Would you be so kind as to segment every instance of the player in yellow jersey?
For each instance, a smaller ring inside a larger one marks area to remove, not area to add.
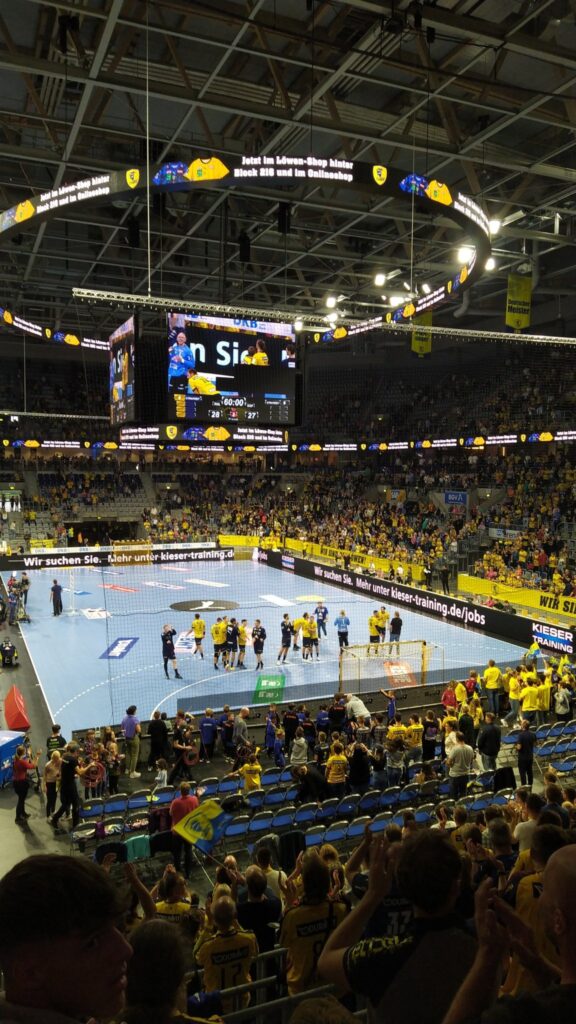
[[[252,366],[269,366],[269,361],[268,356],[266,351],[265,340],[258,338],[256,344],[256,350],[252,358]]]
[[[378,654],[379,642],[380,642],[379,627],[380,624],[379,619],[379,613],[377,609],[368,617],[369,639],[367,650],[368,657],[373,647],[375,654]]]
[[[303,616],[295,618],[293,622],[293,636],[294,640],[293,645],[293,650],[297,651],[301,649],[300,648],[297,642],[300,631],[301,629],[302,631],[308,617],[308,613],[304,613]]]
[[[385,606],[381,606],[380,610],[377,613],[377,618],[378,633],[381,644],[385,641],[386,631],[390,617],[388,612],[386,610]]]
[[[312,651],[312,635],[311,637],[312,620],[308,613],[305,613],[304,622],[302,626],[302,654],[303,660],[307,660],[311,657]]]
[[[218,617],[216,621],[211,627],[210,631],[213,642],[214,669],[219,670],[218,662],[221,654],[224,652],[223,643],[225,646],[226,638],[226,626],[222,630],[222,618]],[[223,663],[225,664],[224,656],[223,658]]]
[[[309,655],[311,661],[315,650],[317,660],[319,660],[319,636],[318,625],[315,616],[309,613],[308,620]]]
[[[247,619],[242,619],[238,627],[238,657],[237,668],[240,670],[247,670],[244,661],[246,652],[247,632]]]
[[[202,660],[204,657],[202,642],[206,633],[206,623],[201,617],[199,613],[196,613],[193,621],[191,627],[186,634],[186,636],[193,634],[195,641],[195,648],[193,654],[199,653]]]

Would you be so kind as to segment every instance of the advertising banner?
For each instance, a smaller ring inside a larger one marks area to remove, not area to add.
[[[410,608],[416,612],[442,619],[451,624],[470,629],[516,644],[526,650],[535,640],[548,656],[554,652],[572,654],[576,651],[576,630],[560,628],[536,619],[499,611],[452,597],[375,578],[366,577],[349,570],[331,567],[294,557],[293,572],[306,578],[348,589],[380,601]],[[259,559],[274,568],[282,569],[282,555],[278,552],[260,550]]]
[[[106,567],[112,565],[138,565],[139,558],[134,545],[124,553],[121,548],[85,548],[55,549],[51,552],[20,554],[0,557],[0,569],[5,570],[61,569],[91,567]],[[183,564],[204,561],[220,562],[234,559],[234,548],[218,548],[214,546],[196,547],[156,546],[142,548],[141,561],[142,565],[179,563]]]

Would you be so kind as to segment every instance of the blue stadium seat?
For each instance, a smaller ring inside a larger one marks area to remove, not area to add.
[[[422,769],[423,765],[423,761],[415,761],[410,763],[407,767],[407,774],[408,782],[412,782],[414,778]]]
[[[81,821],[96,820],[102,818],[104,813],[104,801],[99,798],[84,801],[80,808],[79,815]]]
[[[280,806],[286,802],[286,796],[287,790],[280,786],[271,786],[264,790],[263,806],[264,808]]]
[[[306,847],[309,848],[322,845],[323,844],[326,831],[325,825],[315,825],[307,829],[305,836]]]
[[[158,787],[151,795],[151,806],[171,803],[176,794],[176,790],[174,786]]]
[[[149,821],[147,808],[141,808],[132,811],[128,811],[124,819],[124,830],[125,834],[132,835],[148,831]]]
[[[514,798],[514,790],[510,788],[501,790],[491,796],[490,803],[503,806],[511,802]]]
[[[324,838],[324,842],[334,844],[341,843],[345,840],[348,827],[348,820],[340,820],[330,824],[326,829]]]
[[[292,802],[297,799],[299,790],[299,786],[295,784],[291,784],[286,790],[286,802]]]
[[[331,798],[322,802],[322,803],[317,809],[315,819],[316,823],[320,823],[328,821],[335,818],[337,809],[339,802],[337,798]]]
[[[354,794],[354,793],[343,797],[338,803],[336,811],[336,817],[351,817],[355,816],[361,798],[359,794]]]
[[[402,788],[399,795],[399,806],[401,807],[410,806],[419,799],[420,791],[420,785],[417,783],[410,783]]]
[[[382,791],[380,795],[379,806],[381,810],[389,810],[395,807],[399,804],[401,788],[397,786],[395,787],[390,787]]]
[[[548,737],[552,728],[553,723],[549,722],[538,726],[535,732],[536,739],[540,743],[546,740]]]
[[[127,810],[129,811],[144,808],[148,809],[151,799],[151,793],[149,789],[143,789],[134,792],[128,796],[127,805]]]
[[[255,811],[259,810],[263,807],[264,797],[264,789],[257,789],[246,792],[246,799],[251,809]]]
[[[261,777],[261,784],[262,788],[272,785],[276,786],[281,782],[282,770],[275,768],[266,768]]]
[[[439,785],[439,780],[433,779],[420,784],[419,791],[419,801],[427,803],[428,802],[436,802],[438,797]]]
[[[129,798],[127,794],[117,794],[106,797],[104,801],[104,806],[103,810],[105,815],[115,815],[124,814],[127,810]]]
[[[492,790],[494,782],[494,770],[487,770],[479,773],[474,779],[472,784],[480,787],[484,790]]]
[[[572,719],[565,724],[564,735],[576,736],[576,719]]]
[[[379,808],[380,796],[381,795],[379,790],[374,789],[366,792],[359,801],[357,809],[359,814],[375,814]]]
[[[392,822],[392,811],[385,811],[385,812],[381,812],[374,817],[370,825],[370,829],[371,833],[376,834],[384,831],[387,826]]]
[[[305,825],[315,823],[318,808],[317,804],[309,802],[301,805],[297,809],[294,818],[294,823],[296,827],[300,828]]]
[[[250,820],[248,826],[248,837],[254,839],[270,831],[271,823],[273,819],[273,812],[270,810],[265,810],[263,811],[258,811]]]
[[[212,778],[205,779],[198,783],[196,789],[196,795],[201,799],[206,799],[215,797],[218,793],[220,781],[217,777],[210,777]]]
[[[548,737],[549,739],[556,738],[562,736],[565,730],[566,723],[560,721],[551,725],[550,732],[549,730]]]
[[[502,736],[501,743],[506,746],[512,746],[517,743],[521,731],[520,727],[512,729],[506,734]]]
[[[272,831],[275,832],[294,827],[295,823],[296,807],[291,804],[286,804],[274,813],[274,815],[271,826]]]
[[[566,756],[569,752],[573,742],[573,738],[569,735],[563,735],[558,738],[553,753],[553,758],[562,757]]]
[[[368,814],[357,818],[347,824],[346,841],[349,842],[359,843],[363,839],[365,831],[367,825],[370,825],[373,820]]]
[[[431,825],[436,819],[434,805],[430,803],[431,804],[423,804],[415,809],[415,819],[418,826],[427,827]]]
[[[244,780],[241,778],[226,778],[221,779],[218,786],[218,796],[234,794],[244,789]]]
[[[234,817],[225,828],[223,838],[225,847],[230,843],[239,844],[239,848],[244,847],[248,834],[248,827],[250,820],[250,816],[245,814]]]

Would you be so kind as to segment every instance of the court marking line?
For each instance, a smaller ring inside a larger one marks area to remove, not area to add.
[[[258,597],[276,606],[283,607],[290,607],[294,606],[294,602],[288,599],[280,597],[274,594],[259,594]]]

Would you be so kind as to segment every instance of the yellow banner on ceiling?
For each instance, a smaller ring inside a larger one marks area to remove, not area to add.
[[[432,312],[426,312],[413,320],[413,325],[411,350],[421,358],[431,353],[432,341],[432,332],[426,328],[432,327]]]
[[[508,283],[505,324],[518,331],[528,327],[531,321],[531,307],[532,281],[530,276],[522,276],[512,273],[508,277]]]

